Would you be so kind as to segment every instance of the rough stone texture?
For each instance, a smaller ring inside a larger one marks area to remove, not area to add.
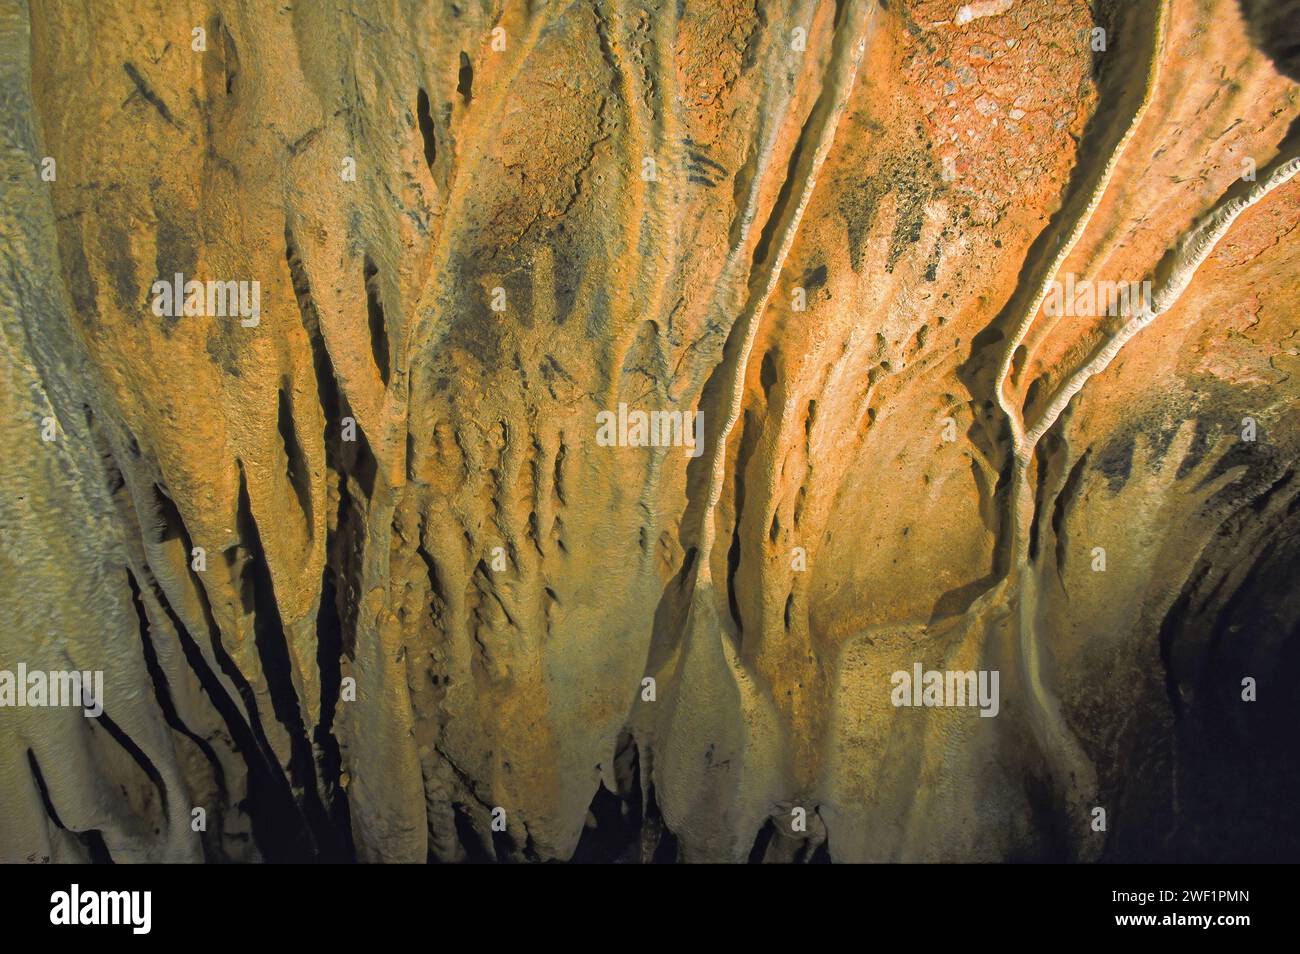
[[[1295,34],[1300,18],[1291,0],[755,2],[540,2],[0,0],[0,435],[0,668],[104,670],[105,717],[70,709],[0,708],[0,860],[702,860],[1297,859],[1300,781],[1294,746],[1300,616],[1300,336]],[[889,674],[923,667],[1001,672],[1001,711],[894,707]],[[260,281],[262,319],[154,316],[152,282],[185,278]],[[599,446],[595,418],[618,407],[703,412],[704,450]],[[1062,275],[1155,286],[1152,310],[1100,319],[1048,316],[1035,292]],[[1259,702],[1241,702],[1242,678],[1258,680]]]

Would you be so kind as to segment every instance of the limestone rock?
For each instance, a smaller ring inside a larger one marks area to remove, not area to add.
[[[0,860],[1149,860],[1296,859],[1300,776],[1292,737],[1300,691],[1286,672],[1300,645],[1300,374],[1297,18],[1290,0],[757,2],[362,2],[40,3],[0,0],[0,435],[0,670],[102,672],[102,716],[71,706],[0,706]],[[998,673],[998,707],[897,705],[895,673]]]

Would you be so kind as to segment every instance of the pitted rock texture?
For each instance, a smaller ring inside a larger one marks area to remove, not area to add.
[[[1300,856],[1300,772],[1294,747],[1300,614],[1300,315],[1298,23],[1290,0],[1023,0],[965,5],[948,0],[550,2],[0,0],[1,323],[0,668],[103,670],[104,716],[87,720],[77,708],[0,707],[0,860],[454,860],[1294,860]],[[890,674],[916,665],[1000,673],[999,713],[893,705]],[[257,281],[259,317],[155,314],[154,282]],[[596,421],[619,408],[703,415],[699,447],[604,446]],[[1111,314],[1060,314],[1048,292],[1064,280],[1149,284],[1151,296]]]

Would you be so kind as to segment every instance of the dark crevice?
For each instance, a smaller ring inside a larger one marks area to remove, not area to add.
[[[1077,495],[1084,475],[1091,450],[1082,455],[1074,464],[1061,490],[1054,501],[1050,523],[1055,541],[1055,559],[1058,576],[1063,576],[1067,543],[1063,528],[1067,508]]]
[[[540,522],[537,512],[534,510],[529,512],[526,531],[527,537],[533,545],[535,550],[540,557],[545,557],[545,552],[543,548],[540,533]]]
[[[318,394],[327,425],[337,426],[340,418],[340,394],[331,359],[326,346],[311,291],[310,283],[290,226],[286,221],[285,232],[285,256],[303,327],[311,347],[318,388]]]
[[[626,732],[620,740],[614,763],[617,792],[612,792],[601,782],[591,802],[588,824],[584,828],[570,862],[580,864],[615,863],[672,864],[680,861],[680,847],[677,837],[666,825],[657,801],[654,784],[643,785],[641,752],[632,735]]]
[[[168,681],[158,658],[152,637],[150,624],[139,585],[134,574],[128,567],[126,572],[132,597],[132,603],[137,615],[143,655],[154,689],[154,694],[164,718],[168,725],[194,743],[211,767],[219,797],[224,802],[227,793],[224,772],[214,750],[208,742],[188,727],[181,718],[172,697]]]
[[[755,270],[767,260],[778,231],[785,221],[794,196],[794,186],[804,184],[798,174],[805,150],[825,127],[824,117],[832,106],[830,86],[825,86],[816,104],[806,119],[792,150],[779,193],[755,247],[752,262]],[[836,32],[842,23],[844,10],[841,4],[836,11]]]
[[[185,547],[185,560],[189,561],[192,549],[177,506],[160,485],[155,483],[152,487],[154,497],[156,520],[154,527],[154,542],[159,543],[182,540]]]
[[[748,864],[761,864],[771,843],[777,834],[775,824],[769,817],[764,824],[757,835],[748,857]]]
[[[306,454],[297,436],[286,385],[278,390],[278,406],[277,425],[285,458],[286,477],[292,487],[305,520],[309,539],[314,533],[310,467]]]
[[[972,466],[981,495],[981,514],[990,528],[996,532],[991,577],[995,579],[1006,574],[1014,562],[1015,532],[998,532],[1000,520],[1010,523],[1014,518],[1014,507],[1010,499],[1011,489],[1014,481],[1015,459],[1009,454],[1003,461],[998,473],[998,478],[991,490],[987,490],[987,476],[982,468],[972,459]],[[1011,447],[1009,426],[1004,429],[1007,436],[1007,448]],[[998,513],[999,502],[1002,502],[1002,514]],[[969,434],[976,430],[973,426]]]
[[[421,87],[418,91],[416,114],[417,122],[423,141],[423,153],[426,164],[432,171],[436,158],[436,142],[434,122],[430,112],[429,98],[425,90]]]
[[[377,370],[384,386],[388,386],[390,378],[390,361],[389,342],[379,282],[377,266],[366,255],[363,266],[363,274],[367,303],[368,323],[372,353]]]
[[[832,859],[829,848],[829,837],[818,844],[815,850],[806,858],[806,863],[811,864],[832,864]]]
[[[1026,361],[1028,352],[1025,345],[1021,344],[1014,351],[1012,357],[1012,361],[1009,378],[1009,383],[1014,386],[1018,384]]]
[[[764,394],[765,401],[770,405],[772,390],[778,381],[778,375],[773,350],[769,350],[764,353],[760,365],[760,384]]]
[[[473,70],[471,62],[466,52],[461,51],[459,55],[459,65],[457,91],[466,106],[470,104],[472,98]]]
[[[214,657],[222,671],[239,692],[249,714],[247,721],[208,664],[201,649],[171,605],[158,582],[151,578],[147,580],[151,592],[176,632],[187,661],[224,724],[233,743],[248,769],[248,798],[241,808],[249,815],[255,840],[267,861],[278,862],[307,860],[312,857],[312,850],[290,788],[262,731],[252,690],[221,644],[220,632],[201,584],[195,581],[195,588],[206,618]]]
[[[792,150],[779,192],[755,246],[752,259],[751,282],[760,281],[759,266],[767,262],[777,235],[787,218],[787,213],[796,199],[794,191],[796,185],[803,186],[804,182],[798,174],[806,150],[826,127],[826,118],[834,106],[833,86],[828,83],[823,88],[816,103],[806,119]],[[835,33],[837,37],[844,22],[846,4],[838,3],[835,15]]]
[[[1049,433],[1035,449],[1034,453],[1037,463],[1037,478],[1034,490],[1035,504],[1028,537],[1029,560],[1036,564],[1038,557],[1041,533],[1041,518],[1047,507],[1046,498],[1051,480],[1052,459],[1060,445],[1060,440]]]
[[[627,863],[636,861],[639,857],[641,826],[641,798],[639,786],[626,801],[608,790],[602,782],[598,787],[588,809],[588,820],[583,830],[571,861],[580,864]]]
[[[217,25],[220,41],[221,61],[224,77],[224,87],[227,95],[233,95],[237,79],[240,72],[240,61],[233,38],[225,23],[218,18]]]
[[[729,224],[727,245],[728,249],[735,249],[742,238],[746,224],[746,215],[749,210],[749,196],[758,167],[759,151],[756,145],[750,143],[732,181],[732,203],[735,211]]]
[[[809,125],[805,125],[798,138],[791,153],[787,169],[776,200],[755,246],[752,258],[753,274],[756,278],[759,267],[767,260],[777,233],[785,218],[785,212],[791,201],[793,190],[798,180],[797,172],[804,148],[808,143],[810,129]]]
[[[645,826],[642,838],[642,860],[654,864],[671,864],[679,861],[681,852],[678,838],[667,826],[657,802],[655,786],[651,784],[648,789],[645,817]]]
[[[70,832],[88,851],[91,863],[100,864],[111,864],[113,861],[100,831],[93,829],[83,832],[71,831],[61,820],[54,806],[45,780],[33,751],[29,748],[27,752],[28,763],[39,792],[45,812],[50,820],[59,829]]]
[[[320,799],[316,783],[315,764],[292,675],[293,667],[274,589],[273,581],[249,498],[246,477],[241,466],[236,525],[246,557],[240,574],[241,598],[245,607],[253,612],[254,639],[274,713],[290,740],[289,770],[292,783],[318,851],[323,860],[336,860],[346,857],[345,840],[333,827]]]
[[[686,587],[687,583],[691,581],[691,573],[694,568],[695,562],[698,557],[698,547],[692,546],[687,549],[684,555],[682,567],[678,578],[680,586]]]
[[[417,548],[417,554],[425,564],[431,595],[431,610],[435,623],[440,621],[447,604],[446,592],[437,565],[422,543]]]
[[[364,499],[357,503],[363,507],[374,496],[375,484],[378,473],[378,463],[369,445],[368,440],[361,426],[356,424],[356,441],[345,441],[345,450],[340,463],[344,472],[355,479]]]
[[[466,807],[459,803],[453,803],[454,824],[458,840],[465,854],[464,863],[475,864],[490,864],[495,860],[492,853],[487,850]]]
[[[201,578],[191,568],[190,578],[208,626],[211,651],[222,673],[238,691],[247,716],[247,723],[215,678],[204,680],[202,673],[207,671],[206,663],[196,646],[193,653],[186,646],[186,656],[225,719],[232,737],[244,756],[250,775],[248,812],[254,823],[254,832],[269,861],[307,860],[316,857],[319,850],[308,820],[304,818],[295,801],[290,787],[281,770],[279,760],[263,729],[255,691],[228,653]],[[185,633],[184,626],[171,608],[160,587],[154,587],[155,595],[179,633]],[[190,550],[190,540],[178,513],[168,523],[174,524],[188,554]],[[258,816],[263,803],[270,803],[268,820],[259,826]],[[255,611],[256,601],[250,591],[240,595],[247,601],[246,609]],[[241,467],[241,505],[248,506]],[[170,504],[170,499],[160,495],[160,500]],[[181,639],[189,643],[187,632]]]
[[[93,720],[94,724],[104,730],[131,758],[140,768],[157,789],[161,798],[161,810],[164,817],[168,816],[169,793],[161,774],[150,758],[128,734],[110,718],[106,711]]]
[[[553,467],[553,483],[555,495],[562,507],[566,505],[564,475],[564,466],[567,450],[563,437],[561,436]]]
[[[342,768],[341,750],[333,728],[342,682],[343,631],[333,568],[327,565],[323,572],[322,589],[317,619],[317,663],[320,674],[320,720],[313,732],[325,809],[334,831],[346,833],[351,831],[350,808],[345,790],[341,784]],[[341,847],[348,861],[354,859],[354,849],[349,838],[341,838]]]
[[[356,484],[344,473],[338,483],[338,500],[334,529],[327,535],[327,562],[335,571],[334,583],[337,590],[337,606],[340,613],[342,633],[342,654],[350,658],[354,656],[361,592],[361,578],[364,559],[366,500],[357,498],[352,491],[355,485],[364,495],[373,491],[373,459],[369,454],[368,446],[347,443],[342,446],[351,450],[351,459],[357,478]],[[358,428],[358,438],[364,439]]]
[[[286,221],[285,234],[286,258],[303,326],[312,349],[318,395],[325,421],[325,456],[330,485],[337,488],[339,498],[333,526],[327,526],[326,561],[317,616],[317,664],[320,674],[320,718],[312,733],[325,810],[336,832],[350,833],[350,810],[345,789],[341,785],[342,755],[333,727],[342,681],[342,657],[351,653],[355,642],[355,601],[358,597],[355,582],[360,563],[359,544],[364,535],[356,531],[357,514],[344,469],[362,459],[361,475],[367,494],[373,492],[374,472],[368,446],[330,438],[342,436],[343,418],[351,413],[340,390],[313,300],[309,280],[290,226]],[[341,850],[350,858],[356,854],[349,838],[343,836]],[[358,425],[357,433],[360,443],[366,440]]]
[[[748,857],[748,864],[762,864],[768,861],[770,854],[774,862],[788,862],[794,864],[813,864],[830,863],[829,840],[824,838],[815,843],[809,835],[791,834],[783,836],[774,819],[768,818],[757,834]]]
[[[191,590],[207,624],[212,657],[221,671],[239,691],[248,713],[247,719],[210,665],[203,651],[175,610],[163,588],[146,563],[127,573],[141,630],[142,650],[165,721],[192,739],[213,766],[215,786],[223,796],[229,793],[228,782],[210,745],[189,731],[180,719],[153,645],[149,620],[141,596],[146,589],[173,629],[185,661],[224,727],[229,742],[247,767],[247,798],[237,807],[249,816],[254,839],[266,861],[309,860],[314,854],[303,832],[303,822],[287,782],[260,726],[254,693],[225,650],[201,577],[191,566],[192,542],[177,507],[159,484],[149,486],[152,506],[141,527],[128,503],[119,502],[126,520],[139,527],[139,534],[162,543],[180,544]],[[124,481],[113,460],[110,472],[112,482]]]
[[[741,530],[743,509],[745,501],[745,474],[748,462],[756,447],[758,436],[754,420],[747,410],[745,416],[740,445],[735,464],[735,507],[733,531],[727,559],[727,589],[730,614],[736,626],[738,639],[743,637],[744,630],[736,583],[742,555]]]
[[[492,829],[491,837],[495,859],[498,863],[511,863],[518,859],[519,853],[515,840],[508,830],[500,830]]]
[[[601,781],[590,804],[587,823],[583,830],[571,861],[575,863],[635,863],[643,859],[644,811],[640,770],[640,752],[632,736],[624,733],[615,756],[616,787],[626,795],[611,792]]]

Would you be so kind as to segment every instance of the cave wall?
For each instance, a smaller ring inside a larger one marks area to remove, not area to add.
[[[53,708],[0,709],[0,860],[20,860],[1196,860],[1297,857],[1297,766],[1286,737],[1300,699],[1283,677],[1300,633],[1296,572],[1300,363],[1297,88],[1274,4],[1230,1],[798,2],[31,2],[0,0],[2,179],[0,553],[0,668],[103,670],[104,716]],[[895,707],[889,674],[924,669],[999,671],[1001,710]],[[153,284],[174,276],[260,283],[258,317],[155,315]],[[698,448],[604,446],[596,416],[620,407],[702,414]],[[1051,315],[1041,290],[1066,273],[1085,281],[1152,282],[1153,304],[1123,315]]]

